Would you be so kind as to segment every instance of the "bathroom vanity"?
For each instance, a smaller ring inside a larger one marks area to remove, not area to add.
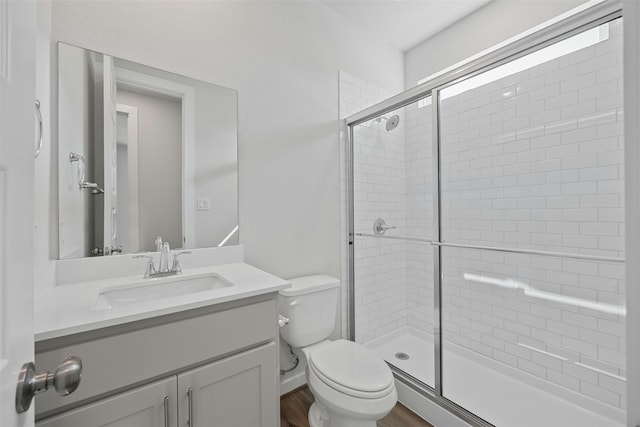
[[[213,274],[228,282],[229,286],[182,295],[121,304],[105,308],[104,301],[97,303],[108,289],[126,290],[126,278],[93,281],[55,286],[48,298],[52,309],[42,309],[36,317],[36,366],[51,369],[67,356],[79,356],[83,363],[82,381],[75,393],[62,397],[48,392],[35,399],[37,425],[41,427],[84,427],[96,425],[141,426],[210,426],[214,419],[217,426],[275,426],[279,424],[278,328],[277,291],[290,286],[287,282],[242,262],[192,269],[184,274],[185,278]],[[73,313],[59,303],[75,294]],[[135,295],[141,295],[140,287],[154,284],[135,285]],[[139,275],[127,280],[139,280]]]

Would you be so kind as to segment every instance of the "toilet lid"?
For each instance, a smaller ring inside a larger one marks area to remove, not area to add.
[[[328,380],[344,388],[367,393],[376,393],[389,388],[393,383],[393,376],[390,369],[384,361],[362,345],[346,340],[337,340],[331,344],[317,349],[310,354],[310,365],[324,381]]]

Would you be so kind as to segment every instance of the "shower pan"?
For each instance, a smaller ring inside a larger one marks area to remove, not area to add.
[[[625,374],[624,195],[622,113],[622,16],[614,4],[605,2],[455,70],[348,117],[347,170],[348,326],[350,338],[371,348],[387,361],[400,381],[474,426],[623,426],[625,422]],[[371,124],[384,122],[387,132],[371,133]]]

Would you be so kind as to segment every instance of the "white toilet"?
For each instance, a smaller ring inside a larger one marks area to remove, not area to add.
[[[360,344],[345,340],[329,341],[328,338],[333,330],[338,302],[339,280],[325,275],[318,275],[291,279],[291,288],[280,290],[279,313],[290,319],[289,323],[280,329],[282,338],[293,347],[301,349],[307,361],[307,382],[315,398],[308,417],[311,427],[374,427],[377,420],[388,414],[397,402],[397,394],[392,373],[385,362]]]

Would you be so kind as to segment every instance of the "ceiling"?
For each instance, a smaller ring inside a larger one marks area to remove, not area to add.
[[[490,2],[492,0],[322,0],[326,5],[362,27],[376,34],[390,45],[404,52]]]

